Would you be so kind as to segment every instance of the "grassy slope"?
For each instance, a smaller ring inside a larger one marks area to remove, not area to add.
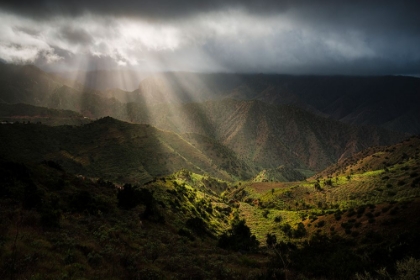
[[[351,223],[362,223],[361,231],[365,233],[370,230],[385,231],[378,225],[387,224],[390,220],[391,228],[397,212],[401,220],[392,233],[398,231],[400,225],[408,227],[416,227],[418,221],[410,219],[410,213],[414,213],[419,206],[420,188],[420,137],[414,137],[393,146],[371,148],[328,168],[315,176],[304,181],[293,183],[251,183],[245,184],[226,195],[232,199],[240,201],[240,208],[244,216],[250,223],[252,232],[262,241],[267,233],[272,232],[285,237],[281,229],[282,224],[288,223],[294,226],[303,221],[308,231],[314,233],[319,230],[324,233],[330,234],[330,227],[334,227],[337,233],[345,235],[345,228],[340,226],[342,222],[347,222],[360,208],[359,219]],[[325,220],[325,226],[314,226],[314,221]],[[279,215],[283,217],[282,222],[275,222],[274,219]],[[333,214],[343,216],[339,223]],[[321,190],[314,189],[316,183],[320,184]],[[391,214],[387,211],[391,208],[396,210]],[[378,222],[368,219],[378,217]],[[351,214],[347,217],[342,212]],[[398,209],[408,209],[399,212]],[[382,208],[389,209],[383,212]]]

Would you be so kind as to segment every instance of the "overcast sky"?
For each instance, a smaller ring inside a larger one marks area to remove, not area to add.
[[[261,73],[381,75],[386,74],[420,74],[420,1],[390,1],[384,0],[354,1],[326,0],[314,1],[306,0],[284,1],[278,0],[260,1],[214,0],[206,1],[179,0],[142,0],[138,1],[114,0],[5,1],[0,0],[0,59],[7,62],[20,63],[33,63],[46,70],[79,70],[133,68],[148,71],[172,70],[193,71],[254,72]]]

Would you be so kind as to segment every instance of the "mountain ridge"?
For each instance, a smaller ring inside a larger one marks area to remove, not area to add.
[[[314,115],[294,106],[284,105],[279,106],[267,104],[257,100],[241,101],[229,99],[218,101],[208,101],[200,103],[191,103],[180,105],[163,105],[155,107],[150,111],[148,122],[158,128],[183,133],[193,132],[211,137],[234,151],[244,160],[257,163],[265,168],[274,168],[284,164],[293,166],[320,170],[342,157],[346,157],[352,153],[372,145],[390,143],[403,139],[407,135],[389,132],[385,130],[371,127],[360,127],[349,125],[333,120]],[[134,118],[135,122],[145,122],[140,118]],[[283,156],[284,161],[277,161]],[[271,157],[276,158],[270,162]],[[322,151],[317,155],[318,150]]]
[[[137,89],[130,92],[117,89],[110,89],[103,91],[87,87],[82,84],[64,79],[53,73],[46,73],[34,66],[18,66],[2,64],[0,68],[2,75],[0,79],[0,100],[4,103],[25,103],[31,105],[73,110],[92,118],[104,117],[108,115],[129,121],[126,108],[130,102],[138,103],[145,107],[166,103],[177,104],[231,98],[242,100],[258,100],[271,104],[283,105],[284,104],[293,105],[318,115],[330,117],[351,124],[380,126],[387,129],[414,134],[420,134],[420,113],[416,106],[420,101],[420,79],[415,77],[395,76],[302,76],[271,74],[246,74],[170,72],[154,74],[142,79]]]

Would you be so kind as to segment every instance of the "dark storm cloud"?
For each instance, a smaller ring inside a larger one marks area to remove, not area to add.
[[[136,16],[161,19],[172,18],[180,18],[198,13],[204,13],[233,8],[242,8],[251,13],[263,14],[270,14],[282,12],[291,9],[302,10],[308,18],[334,22],[338,20],[342,22],[349,21],[356,24],[367,19],[373,25],[382,24],[393,25],[405,24],[410,27],[419,23],[420,2],[416,0],[375,0],[365,1],[355,0],[351,1],[335,0],[235,0],[157,0],[117,0],[42,0],[38,1],[30,0],[7,0],[0,3],[0,8],[29,16],[48,17],[56,15],[78,15],[88,12],[96,14],[101,14],[121,16]],[[392,21],[397,19],[397,23]]]
[[[367,32],[375,32],[371,35],[379,34],[377,35],[398,31],[402,33],[407,33],[415,35],[420,35],[420,17],[418,16],[420,11],[420,1],[378,1],[373,0],[369,1],[336,1],[332,3],[328,1],[321,1],[319,5],[316,0],[303,5],[296,11],[296,15],[303,19],[315,25],[323,26],[334,26],[337,28],[345,28],[362,29]]]
[[[322,0],[318,1],[302,0],[257,0],[212,0],[206,1],[170,0],[156,1],[98,0],[88,1],[84,0],[34,1],[0,1],[0,24],[0,59],[19,62],[22,58],[47,68],[62,67],[109,67],[122,66],[147,67],[158,70],[224,71],[247,72],[274,72],[304,74],[405,74],[420,73],[420,55],[418,50],[420,43],[420,1],[398,1],[382,0],[358,1]]]
[[[10,0],[8,1],[2,1],[1,5],[3,8],[16,13],[20,13],[28,16],[45,17],[56,14],[73,15],[73,16],[87,12],[98,14],[117,15],[126,15],[156,18],[163,18],[172,17],[170,18],[182,17],[197,13],[204,13],[232,7],[234,8],[241,7],[254,11],[261,12],[269,12],[282,10],[288,7],[290,1],[268,1],[246,0],[242,1],[236,0],[180,0],[176,1],[172,0],[142,0],[140,1],[126,0],[115,1],[111,0],[55,0],[57,1],[46,0],[36,1],[30,0],[16,1]]]

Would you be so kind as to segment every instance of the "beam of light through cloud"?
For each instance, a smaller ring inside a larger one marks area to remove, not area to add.
[[[416,26],[417,20],[405,20],[401,14],[407,10],[397,5],[375,9],[372,5],[362,6],[358,4],[329,5],[317,5],[304,1],[299,5],[277,5],[272,0],[258,6],[252,2],[242,5],[232,1],[230,6],[220,4],[223,9],[214,9],[207,6],[191,10],[183,16],[181,10],[177,11],[176,16],[165,18],[164,14],[148,17],[143,14],[139,16],[129,13],[95,13],[87,7],[84,12],[62,13],[46,16],[39,12],[36,17],[27,17],[15,12],[16,8],[12,5],[11,12],[0,9],[0,58],[6,62],[21,63],[34,63],[44,69],[55,71],[74,70],[119,69],[126,68],[147,71],[240,72],[270,72],[300,74],[392,74],[420,72],[420,55],[417,49],[420,44],[420,32]],[[394,26],[384,19],[393,16],[395,21]],[[394,15],[392,10],[402,9]],[[270,12],[268,7],[273,7],[274,12]]]

